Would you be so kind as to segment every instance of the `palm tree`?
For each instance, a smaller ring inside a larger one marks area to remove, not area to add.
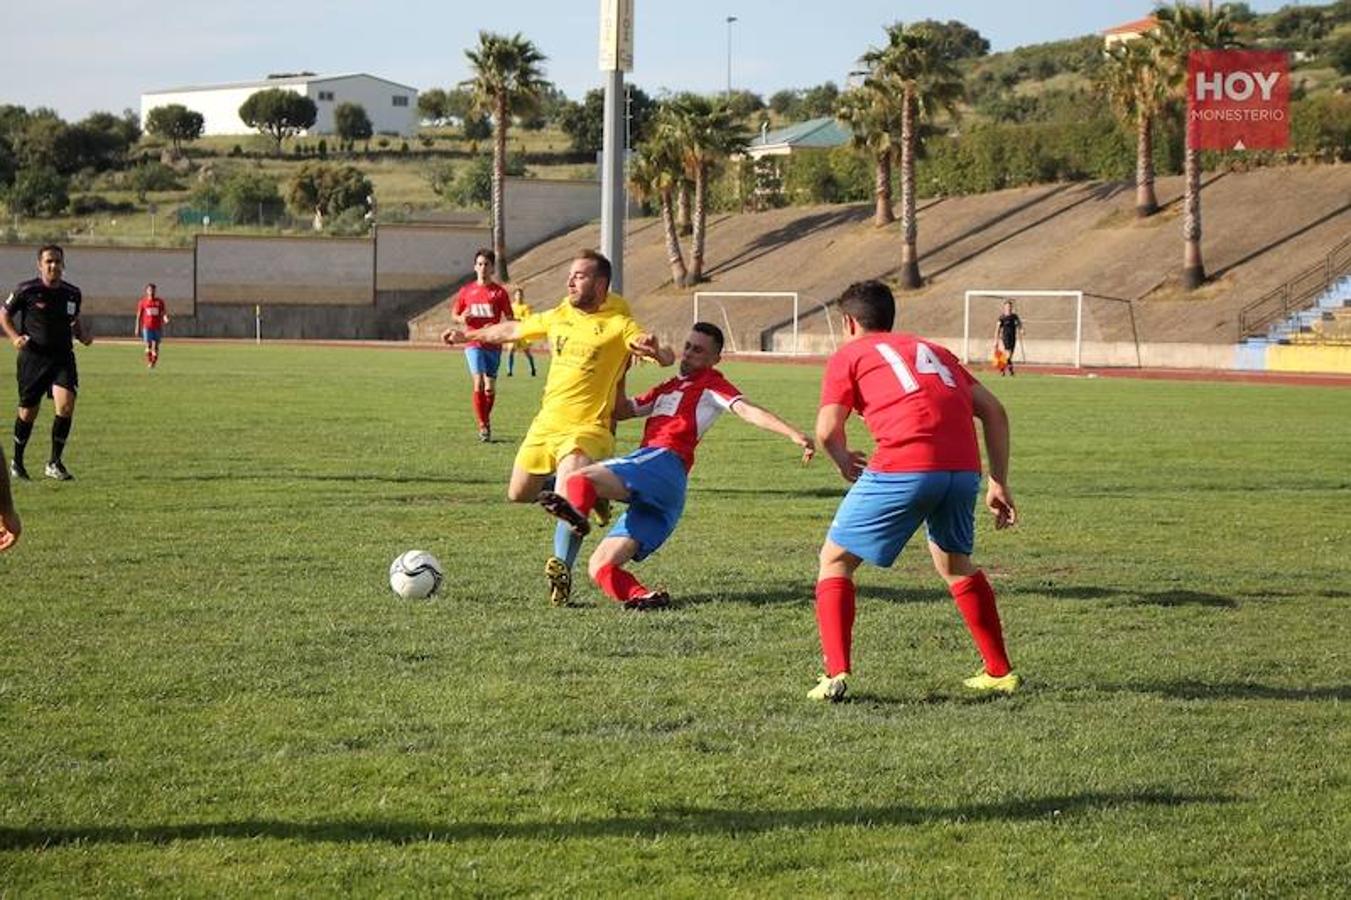
[[[513,115],[523,115],[536,109],[541,96],[548,84],[540,67],[547,57],[530,41],[517,34],[510,37],[480,30],[478,48],[464,51],[475,75],[461,84],[472,92],[474,109],[479,114],[491,114],[494,125],[492,188],[492,219],[493,247],[496,257],[495,275],[500,282],[507,279],[505,227],[504,178],[506,163],[507,132]]]
[[[686,93],[677,96],[663,106],[658,113],[655,134],[678,150],[685,174],[693,183],[693,227],[687,284],[702,282],[707,216],[707,195],[709,179],[715,166],[725,158],[744,149],[748,138],[724,102]]]
[[[1169,90],[1154,51],[1154,45],[1147,41],[1135,40],[1118,44],[1109,50],[1107,62],[1101,71],[1098,82],[1118,117],[1136,128],[1137,142],[1136,181],[1136,215],[1142,218],[1153,215],[1159,208],[1154,187],[1155,175],[1153,160],[1153,123],[1168,106]]]
[[[1226,6],[1213,13],[1178,1],[1173,7],[1159,7],[1154,13],[1158,26],[1146,35],[1160,63],[1166,83],[1175,97],[1185,100],[1189,54],[1194,50],[1223,49],[1239,46]],[[1191,291],[1207,280],[1201,253],[1200,165],[1198,152],[1194,146],[1192,129],[1187,127],[1184,160],[1184,177],[1185,183],[1183,229],[1184,244],[1183,287]]]
[[[870,70],[864,86],[900,98],[900,153],[903,243],[900,281],[901,287],[913,289],[922,285],[918,264],[915,183],[915,162],[918,143],[917,118],[932,119],[937,110],[942,109],[956,117],[956,103],[964,96],[963,80],[948,54],[942,37],[923,24],[908,27],[898,22],[887,28],[888,44],[880,49],[871,49],[859,60]]]
[[[657,199],[663,225],[667,256],[675,286],[684,288],[687,283],[687,270],[676,227],[673,198],[681,175],[681,163],[678,150],[670,144],[655,136],[644,142],[630,162],[629,182],[639,200]]]
[[[836,103],[836,116],[851,126],[853,147],[869,152],[874,162],[874,187],[875,205],[874,224],[880,228],[894,222],[892,165],[901,145],[899,98],[887,91],[879,90],[876,83],[865,82],[862,86],[848,90],[839,97]]]

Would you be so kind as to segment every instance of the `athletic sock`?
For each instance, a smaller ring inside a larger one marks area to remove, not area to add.
[[[1007,657],[994,592],[983,571],[978,570],[975,574],[951,584],[949,589],[961,613],[982,657],[986,672],[993,677],[1002,677],[1012,669]]]
[[[72,425],[72,417],[56,415],[54,419],[51,431],[51,462],[60,462]]]
[[[514,376],[514,352],[508,354],[507,363],[507,376]]]
[[[533,377],[536,376],[536,368],[535,363],[533,357],[527,354],[526,358],[529,364],[531,376]]]
[[[483,392],[476,389],[473,393],[472,405],[476,420],[480,428],[487,428],[487,422]]]
[[[495,391],[484,390],[485,417],[485,421],[490,418],[495,401]]]
[[[612,564],[607,564],[598,570],[594,580],[604,593],[617,601],[622,602],[638,597],[648,592],[647,588],[639,582],[632,574],[616,565]]]
[[[595,488],[590,479],[580,474],[570,476],[565,485],[565,494],[569,502],[584,516],[589,515],[595,506],[598,496]]]
[[[565,562],[569,569],[574,567],[582,542],[581,537],[575,535],[570,527],[561,521],[556,526],[554,538],[554,555]]]
[[[34,426],[34,422],[26,422],[20,419],[16,418],[13,431],[14,451],[13,456],[16,463],[22,467],[25,448]]]
[[[816,615],[827,676],[833,676],[850,671],[852,632],[855,616],[855,586],[851,579],[844,577],[832,577],[819,580],[816,586]]]

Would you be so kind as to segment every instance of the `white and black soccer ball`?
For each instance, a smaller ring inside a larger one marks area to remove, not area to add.
[[[405,599],[423,599],[432,596],[440,587],[444,574],[441,564],[432,554],[419,550],[410,550],[395,558],[389,568],[389,583],[392,590],[399,596]]]

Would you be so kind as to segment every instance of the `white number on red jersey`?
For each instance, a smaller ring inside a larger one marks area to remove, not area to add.
[[[921,389],[914,373],[937,375],[944,384],[951,388],[956,386],[956,381],[952,373],[933,350],[925,343],[917,343],[914,372],[896,349],[886,344],[878,344],[877,349],[891,368],[905,393],[912,393]]]
[[[477,318],[492,318],[494,315],[495,307],[490,303],[470,303],[467,309],[467,316]]]
[[[683,395],[683,391],[673,391],[662,395],[655,400],[650,416],[670,416],[675,414],[679,408]]]

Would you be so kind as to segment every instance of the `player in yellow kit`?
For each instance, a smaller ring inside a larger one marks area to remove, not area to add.
[[[507,359],[507,374],[509,378],[514,375],[515,356],[519,349],[529,365],[531,377],[535,377],[537,373],[530,342],[525,340],[509,345]],[[523,289],[515,286],[511,291],[513,319],[522,320],[533,314],[533,309],[525,302]]]
[[[556,307],[518,321],[506,321],[476,330],[447,329],[441,339],[450,345],[472,339],[497,343],[547,338],[552,358],[540,409],[521,444],[514,463],[507,494],[511,502],[534,502],[552,474],[561,483],[585,466],[614,454],[614,435],[611,427],[617,386],[626,369],[630,354],[672,365],[675,353],[661,346],[655,336],[644,332],[631,316],[626,301],[609,292],[611,265],[603,255],[586,249],[575,256],[568,274],[568,297]],[[582,540],[560,522],[554,536],[554,554],[545,565],[553,605],[566,605],[570,598],[572,569]]]

